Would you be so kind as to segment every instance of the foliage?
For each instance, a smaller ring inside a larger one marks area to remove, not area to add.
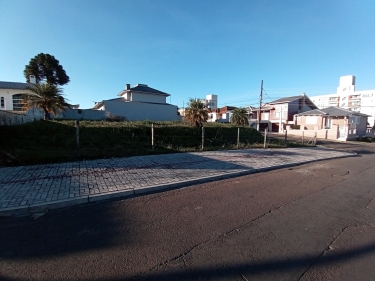
[[[124,116],[114,115],[110,115],[108,116],[107,116],[105,120],[109,122],[121,122],[126,121],[126,118]]]
[[[46,83],[40,84],[32,84],[25,88],[32,92],[32,94],[26,94],[24,98],[24,109],[28,109],[34,107],[41,108],[44,112],[44,119],[47,120],[50,118],[49,113],[52,112],[57,116],[57,110],[65,111],[65,107],[69,107],[69,104],[65,100],[62,94],[62,89],[54,85]]]
[[[367,142],[371,143],[371,142],[375,141],[375,138],[369,137],[359,137],[355,140],[362,142]]]
[[[294,125],[294,124],[289,127],[294,130],[299,130],[300,129],[300,125]]]
[[[208,119],[208,111],[202,101],[195,99],[190,99],[188,104],[188,108],[185,110],[185,114],[184,119],[188,121],[196,127],[197,127],[201,126],[204,121],[205,123]]]
[[[115,157],[124,157],[140,155],[173,153],[195,151],[201,151],[202,129],[198,127],[193,127],[184,122],[153,122],[147,121],[125,122],[87,121],[83,120],[79,122],[79,129],[80,151],[77,153],[75,139],[76,130],[74,120],[52,121],[37,121],[21,125],[9,126],[1,126],[1,133],[7,137],[0,138],[0,146],[1,150],[17,158],[17,165],[41,164],[71,161],[86,159],[93,159]],[[205,150],[214,150],[237,149],[237,136],[238,128],[230,124],[209,123],[205,125]],[[239,148],[263,148],[264,138],[257,130],[249,127],[241,127]],[[275,139],[268,139],[267,148],[280,148],[298,146],[306,146],[306,144],[296,143]],[[154,130],[155,150],[151,151],[151,127],[154,123]]]
[[[193,127],[184,122],[154,122],[154,129],[155,151],[151,151],[151,130],[152,122],[147,121],[125,122],[89,121],[81,120],[79,129],[80,151],[78,155],[75,146],[75,134],[76,130],[74,120],[66,120],[62,121],[37,121],[21,125],[9,126],[1,126],[2,133],[8,137],[0,139],[0,146],[3,150],[17,158],[19,165],[50,163],[72,161],[80,159],[93,159],[113,157],[123,157],[141,155],[197,151],[201,150],[202,129],[198,127]],[[205,150],[235,149],[237,144],[237,127],[228,124],[209,123],[205,124]],[[240,133],[240,148],[256,147],[262,143],[263,139],[262,135],[254,129],[247,127],[242,127]]]
[[[29,75],[35,75],[37,84],[44,82],[57,86],[58,85],[64,85],[69,83],[70,79],[63,68],[59,63],[59,62],[55,57],[48,54],[41,53],[36,56],[30,60],[29,64],[25,66],[24,75],[28,83],[30,83]]]
[[[109,111],[108,113],[107,111],[105,120],[109,122],[121,122],[126,121],[126,117],[125,116],[115,115],[111,115]]]
[[[232,114],[230,120],[232,124],[241,126],[248,125],[248,113],[245,108],[237,108],[233,110],[232,109]]]

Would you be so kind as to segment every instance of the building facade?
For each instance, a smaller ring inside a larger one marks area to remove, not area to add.
[[[24,105],[23,100],[25,94],[30,94],[31,92],[26,88],[31,84],[19,82],[14,82],[0,81],[0,125],[10,125],[21,124],[32,121],[42,119],[43,117],[43,113],[41,110],[34,108],[27,110],[23,109]],[[30,81],[35,84],[35,77],[30,77]]]
[[[371,90],[356,91],[355,87],[356,85],[356,77],[352,75],[349,75],[340,77],[339,85],[337,88],[336,93],[324,95],[314,96],[309,98],[317,105],[319,109],[323,109],[332,106],[343,108],[348,110],[365,114],[369,115],[368,122],[370,126],[374,126],[375,116],[375,89]]]
[[[178,121],[182,119],[178,112],[178,107],[167,103],[166,98],[171,95],[152,88],[144,84],[138,84],[133,87],[130,86],[130,84],[126,84],[126,89],[123,90],[118,94],[119,98],[105,100],[95,103],[93,110],[102,111],[111,116],[121,116],[130,121],[144,120],[157,121]]]

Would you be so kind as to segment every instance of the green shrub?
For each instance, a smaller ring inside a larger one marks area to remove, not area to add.
[[[0,126],[0,148],[17,158],[20,165],[49,163],[69,161],[80,159],[91,159],[167,153],[194,151],[201,151],[202,137],[202,128],[192,126],[186,122],[159,122],[143,121],[131,122],[127,121],[119,122],[97,121],[89,121],[83,120],[79,122],[79,137],[80,147],[79,154],[76,150],[76,129],[74,120],[37,121],[17,126]],[[238,127],[230,124],[210,123],[204,123],[205,135],[205,150],[233,149],[237,148],[237,139]],[[246,126],[240,126],[240,148],[257,148],[263,147],[263,137],[256,129]],[[288,147],[289,143],[273,140],[269,140],[268,147]],[[155,144],[154,151],[151,150],[151,129],[154,123],[154,138]]]
[[[300,129],[300,125],[294,125],[294,124],[289,127],[294,130],[299,130]]]
[[[359,137],[355,140],[362,142],[367,142],[371,143],[371,142],[375,141],[375,138],[369,137]]]

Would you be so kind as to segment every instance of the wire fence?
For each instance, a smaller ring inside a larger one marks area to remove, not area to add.
[[[64,120],[66,121],[38,121],[16,126],[0,126],[0,146],[1,150],[15,157],[22,164],[36,164],[72,161],[83,159],[92,159],[169,153],[184,152],[192,152],[206,150],[240,149],[249,148],[278,148],[294,146],[296,142],[290,142],[286,139],[269,137],[266,131],[262,134],[255,129],[247,126],[239,127],[231,125],[212,123],[205,123],[203,127],[193,127],[184,122],[121,122]],[[303,145],[307,144],[308,140],[305,141]]]

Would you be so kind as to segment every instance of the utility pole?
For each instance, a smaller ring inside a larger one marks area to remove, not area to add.
[[[261,111],[262,97],[263,83],[263,79],[261,82],[260,96],[259,105],[258,115],[257,130],[260,131],[260,127],[261,115]]]

